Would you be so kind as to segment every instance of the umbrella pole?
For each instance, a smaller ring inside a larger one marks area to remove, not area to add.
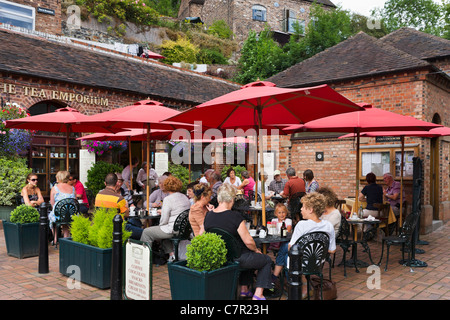
[[[128,137],[128,145],[129,157],[130,175],[130,192],[133,188],[133,175],[132,160],[131,143],[131,137]]]
[[[66,169],[69,173],[69,142],[70,130],[70,126],[68,123],[66,126]]]
[[[147,166],[146,170],[147,178],[146,183],[147,185],[146,190],[147,208],[147,214],[149,211],[149,192],[150,194],[149,185],[149,179],[150,153],[150,125],[148,122],[147,127],[147,148],[146,152],[147,160]]]
[[[262,209],[262,225],[266,227],[266,220],[265,199],[265,192],[264,173],[263,152],[263,142],[261,136],[259,140],[260,150],[260,155],[261,175],[261,189]],[[259,107],[258,112],[258,135],[256,136],[259,136],[260,130],[262,127],[262,111]],[[257,188],[256,191],[256,198],[254,199],[257,199]]]
[[[355,201],[355,205],[354,212],[358,212],[359,200],[359,181],[360,161],[360,129],[356,127],[357,135],[356,155],[356,182]]]
[[[403,227],[402,226],[403,198],[403,178],[404,158],[404,141],[405,137],[403,136],[401,136],[401,166],[400,170],[401,174],[401,178],[400,183],[401,183],[400,190],[400,211],[399,224],[399,228]]]

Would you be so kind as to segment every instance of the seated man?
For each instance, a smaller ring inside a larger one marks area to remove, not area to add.
[[[82,203],[80,203],[80,212],[84,214],[88,213],[89,209],[89,203],[85,189],[82,183],[78,180],[78,176],[74,174],[70,174],[68,184],[74,187],[75,189],[76,196],[77,200],[82,200]]]
[[[139,240],[142,234],[143,230],[142,226],[143,226],[142,222],[136,214],[133,216],[128,216],[127,220],[127,224],[125,225],[125,229],[132,232],[131,239]],[[121,173],[116,173],[117,178],[118,178],[115,189],[117,193],[121,195],[127,202],[128,208],[136,208],[134,203],[133,198],[130,194],[129,190],[125,187],[124,180]]]
[[[95,199],[95,206],[97,207],[112,208],[116,208],[124,217],[128,217],[129,211],[127,203],[125,199],[120,194],[116,192],[116,187],[118,179],[117,175],[113,173],[109,173],[105,178],[105,188],[99,191]]]
[[[383,190],[384,199],[389,202],[390,205],[395,215],[398,217],[400,212],[400,193],[401,187],[400,182],[394,180],[393,176],[389,173],[385,173],[383,176],[384,183],[385,183],[387,187]],[[403,195],[403,200],[404,198],[404,193]]]

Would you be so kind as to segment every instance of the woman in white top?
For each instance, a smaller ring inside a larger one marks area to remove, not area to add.
[[[340,227],[341,221],[341,214],[335,206],[337,200],[337,196],[334,191],[327,187],[319,188],[317,192],[325,196],[326,200],[326,206],[325,211],[320,218],[322,220],[327,220],[333,225],[335,232],[336,236]]]
[[[239,187],[241,184],[242,183],[239,177],[236,176],[236,174],[235,170],[231,167],[227,170],[227,177],[224,181],[224,183],[228,183],[237,187]]]
[[[161,215],[160,221],[158,226],[153,226],[145,228],[139,241],[147,242],[151,246],[154,240],[167,240],[173,237],[173,228],[175,221],[179,214],[186,210],[189,210],[191,205],[188,198],[180,192],[183,186],[181,181],[174,176],[169,176],[164,182],[163,187],[164,191],[168,193],[164,200],[161,210],[158,210]],[[162,241],[163,246],[165,253],[170,253],[169,260],[174,261],[173,244],[169,241]]]

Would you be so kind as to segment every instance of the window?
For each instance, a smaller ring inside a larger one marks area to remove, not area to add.
[[[18,27],[26,28],[27,29],[34,30],[35,22],[35,9],[31,7],[17,4],[8,1],[0,0],[0,23],[9,24]]]
[[[296,27],[294,26],[298,25],[301,29],[301,33],[299,34],[304,34],[305,30],[305,20],[303,20],[296,18],[296,16],[295,12],[289,9],[285,9],[284,14],[284,31],[290,33],[295,33],[296,31]]]
[[[258,5],[254,5],[253,7],[252,5],[252,19],[258,21],[266,21],[266,8],[262,6]]]

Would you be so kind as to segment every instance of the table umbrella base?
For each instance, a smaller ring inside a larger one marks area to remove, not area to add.
[[[420,260],[415,259],[411,259],[411,262],[410,267],[426,267],[428,266],[427,263],[424,262]],[[409,260],[407,259],[403,259],[399,261],[399,264],[403,265],[408,266],[409,262]]]
[[[429,243],[429,242],[421,240],[418,240],[416,243],[416,245],[428,245]]]

